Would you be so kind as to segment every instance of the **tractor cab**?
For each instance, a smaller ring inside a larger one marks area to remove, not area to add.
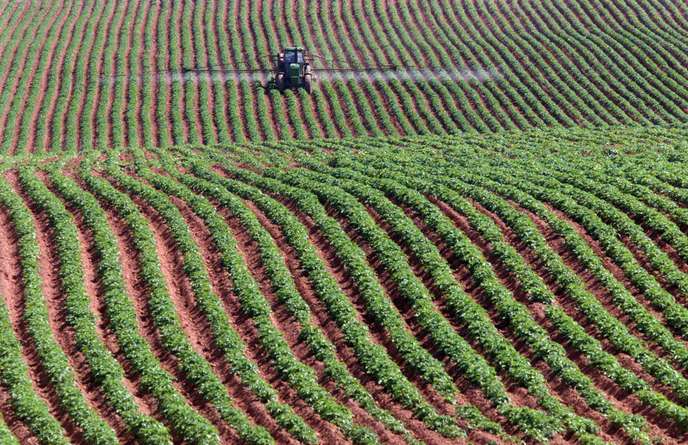
[[[297,64],[301,65],[301,64],[305,63],[304,52],[303,48],[291,47],[285,49],[284,53],[284,62],[287,64]]]
[[[296,89],[301,87],[305,88],[309,94],[312,89],[312,76],[310,63],[305,54],[305,49],[301,47],[288,47],[275,56],[274,64],[275,72],[275,81],[277,88],[281,91],[289,88]]]

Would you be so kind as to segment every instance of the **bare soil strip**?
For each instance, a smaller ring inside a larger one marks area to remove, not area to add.
[[[22,271],[19,262],[19,253],[11,221],[6,209],[0,207],[0,225],[5,229],[0,231],[0,287],[0,296],[5,299],[5,303],[13,329],[12,333],[19,340],[24,358],[28,366],[29,373],[35,393],[45,401],[52,415],[62,423],[72,439],[76,438],[76,433],[59,406],[57,397],[50,385],[38,358],[33,341],[27,333],[26,324],[23,319],[24,304],[23,297]],[[37,443],[26,426],[15,418],[6,390],[2,389],[0,393],[0,410],[7,424],[19,439],[22,444],[24,439],[29,443]]]
[[[648,425],[651,429],[651,433],[659,437],[667,437],[667,430],[673,427],[652,413],[633,395],[622,389],[597,369],[591,367],[587,359],[578,352],[567,349],[568,358],[575,362],[582,371],[589,376],[599,390],[607,395],[607,399],[617,408],[626,412],[643,415],[649,421]],[[534,255],[499,217],[473,201],[474,206],[484,214],[488,216],[498,225],[506,240],[516,249],[526,262],[544,281],[559,298],[558,303],[566,313],[579,323],[588,333],[600,341],[605,351],[617,356],[623,366],[628,368],[632,363],[616,351],[605,338],[598,336],[594,327],[575,309],[575,305],[563,298],[559,289],[553,282],[549,273],[544,270],[544,266],[538,262]],[[544,312],[544,306],[538,303],[530,303],[531,312],[540,325],[547,330],[551,338],[565,346],[568,340],[557,331],[546,318]],[[639,370],[642,379],[645,372],[635,363],[630,369],[635,372]],[[614,433],[612,427],[604,429],[610,434]],[[441,210],[445,211],[447,207],[441,206]],[[452,212],[445,212],[451,217]],[[528,301],[521,301],[528,305]],[[654,378],[648,377],[651,382]]]
[[[607,289],[585,267],[565,245],[565,241],[552,230],[547,223],[525,209],[519,208],[519,210],[527,214],[538,227],[547,240],[551,248],[560,255],[566,264],[581,277],[589,292],[593,293],[611,314],[625,325],[632,334],[641,339],[646,338],[635,326],[630,317],[622,313],[613,302]],[[614,268],[613,262],[606,256],[599,246],[585,231],[582,227],[558,211],[556,215],[570,224],[588,243],[609,270]],[[652,352],[661,357],[667,357],[667,353],[654,342],[647,342],[646,345]],[[647,300],[641,297],[640,301],[646,304],[646,309],[657,319],[662,322],[664,317],[651,307]],[[642,294],[635,289],[634,295],[637,299]],[[667,394],[671,399],[671,390],[664,390]],[[651,376],[647,376],[650,381],[655,380]],[[630,283],[627,287],[634,289]],[[625,284],[625,277],[621,282]],[[687,372],[679,369],[678,371]]]
[[[204,223],[192,210],[186,203],[177,198],[169,199],[179,208],[184,218],[204,260],[210,277],[213,289],[222,300],[225,307],[233,322],[233,327],[241,336],[247,346],[245,353],[253,362],[259,365],[259,371],[264,380],[272,384],[279,391],[282,400],[287,402],[295,408],[298,414],[308,420],[312,427],[318,427],[318,423],[323,421],[315,416],[276,373],[272,368],[272,364],[261,351],[256,330],[251,321],[242,313],[240,303],[237,298],[232,292],[233,285],[230,277],[223,265],[219,254],[213,240]],[[251,415],[255,422],[266,427],[275,438],[281,443],[295,443],[294,439],[276,423],[263,404],[241,382],[238,378],[229,375],[229,370],[224,370],[221,375],[235,388],[242,388],[241,392],[231,388],[230,391],[235,391],[241,399],[234,398],[240,407]],[[214,350],[212,338],[208,334],[205,347],[212,350],[213,362],[224,362],[221,352]],[[199,313],[197,323],[208,324]],[[224,369],[228,365],[223,364]],[[193,298],[192,294],[188,295]]]
[[[40,249],[39,267],[42,280],[42,291],[48,309],[49,321],[55,339],[67,356],[70,366],[74,372],[75,382],[87,402],[114,430],[120,439],[124,437],[125,425],[107,403],[103,394],[91,379],[89,367],[83,355],[78,349],[75,342],[73,329],[69,325],[66,319],[67,315],[59,275],[60,262],[58,253],[53,243],[54,234],[46,215],[42,212],[36,211],[33,204],[23,190],[15,172],[11,172],[7,177],[14,190],[25,201],[34,221],[36,232],[36,240]]]
[[[142,107],[139,110],[139,120],[149,119],[151,123],[152,140],[157,147],[163,145],[159,133],[159,124],[157,119],[158,107],[158,103],[157,98],[160,93],[158,76],[152,76],[149,80],[151,87],[151,109],[147,110]],[[158,44],[157,39],[159,23],[161,15],[161,8],[159,4],[150,5],[148,13],[151,14],[151,10],[155,11],[155,15],[152,21],[152,26],[150,30],[151,37],[151,47],[147,48],[144,43],[142,46],[143,57],[149,57],[149,65],[153,71],[157,71]],[[143,71],[143,63],[139,68],[141,71],[141,75],[146,75]],[[140,101],[146,93],[142,88]]]
[[[424,269],[410,250],[397,236],[391,233],[390,226],[371,208],[366,206],[369,214],[388,235],[406,254],[410,267],[416,277],[421,280],[430,293],[436,296],[435,304],[437,308],[454,327],[457,333],[463,337],[478,354],[484,355],[483,349],[468,333],[465,327],[457,323],[451,313],[445,306],[441,293],[428,273]],[[511,380],[508,376],[498,373],[505,385],[512,403],[517,406],[526,406],[532,408],[538,408],[537,400],[522,387]],[[477,290],[473,283],[465,283],[468,277],[465,272],[458,277],[459,283],[467,293],[475,298]],[[503,423],[504,421],[491,410],[489,402],[485,401],[485,405],[475,405],[493,420]],[[459,374],[453,371],[451,374],[459,387],[466,390],[473,386]],[[515,347],[521,353],[527,352],[527,346],[516,342]],[[451,373],[452,369],[446,358],[439,355],[438,358],[443,360]],[[399,302],[399,298],[394,298],[395,304],[404,306],[404,302]],[[511,425],[502,424],[507,431],[511,431]],[[499,330],[509,338],[503,326]],[[421,339],[424,333],[420,332],[415,335]],[[407,315],[407,319],[410,325],[412,321]],[[372,258],[373,264],[378,262]],[[471,399],[469,402],[476,403]],[[378,273],[385,273],[383,270]]]
[[[500,330],[514,345],[518,351],[526,356],[531,364],[540,371],[547,381],[552,392],[565,404],[573,408],[577,414],[593,420],[602,427],[605,434],[602,439],[614,441],[615,434],[624,434],[615,426],[610,424],[606,418],[590,408],[582,397],[555,375],[546,363],[540,359],[535,360],[531,350],[519,339],[514,336],[510,329],[500,322],[499,317],[486,299],[482,291],[474,290],[470,293],[476,300],[487,309],[494,323]],[[451,219],[459,230],[463,231],[491,264],[493,269],[503,285],[511,292],[517,300],[528,307],[534,320],[543,327],[553,336],[557,334],[545,316],[544,309],[542,303],[530,303],[519,281],[507,270],[499,259],[493,252],[489,244],[474,230],[465,216],[458,213],[448,205],[435,199],[431,199],[445,215]],[[439,238],[435,233],[428,229],[416,215],[413,222],[437,245],[439,250],[455,271],[458,280],[463,283],[465,289],[475,289],[471,283],[470,273],[455,255]],[[581,359],[574,361],[584,373],[589,366]],[[600,391],[604,391],[609,386],[600,386]],[[623,406],[616,404],[617,408],[624,410]],[[629,439],[624,436],[616,439],[625,440]],[[414,215],[411,211],[406,209],[407,214]],[[625,411],[630,412],[630,408],[626,407]],[[605,385],[610,384],[606,378]],[[612,398],[609,403],[615,404]],[[599,372],[595,377],[602,376]]]
[[[399,439],[387,431],[385,426],[373,418],[368,413],[361,409],[353,402],[337,391],[334,384],[330,384],[323,375],[323,365],[311,353],[308,346],[303,343],[298,337],[300,327],[296,320],[291,316],[286,308],[278,300],[272,288],[272,283],[267,274],[262,262],[258,245],[251,237],[239,220],[228,212],[221,212],[232,229],[242,255],[252,274],[260,285],[262,292],[273,308],[273,321],[280,329],[296,357],[301,361],[314,369],[319,377],[319,381],[336,397],[338,401],[353,411],[356,422],[370,427],[378,433],[383,440],[393,443]],[[255,212],[260,210],[254,207],[250,210]]]
[[[7,130],[7,120],[9,108],[15,101],[26,99],[24,97],[19,98],[17,94],[22,80],[28,84],[26,77],[33,78],[38,65],[39,58],[44,47],[47,43],[45,37],[42,43],[36,52],[34,60],[29,60],[25,54],[21,55],[15,52],[14,57],[20,56],[20,61],[14,60],[12,61],[19,64],[15,77],[10,81],[11,85],[8,86],[7,78],[4,79],[3,84],[5,88],[9,88],[10,94],[5,106],[6,110],[0,109],[0,135],[5,138]],[[56,25],[60,30],[64,25],[69,15],[65,13],[58,24],[55,23],[61,13],[57,12],[49,18],[45,19],[49,22],[45,29],[46,36],[50,29]],[[23,38],[32,40],[42,36],[36,36],[38,26],[33,26]],[[58,11],[62,11],[66,6],[63,0]],[[29,73],[27,71],[27,63],[32,63]]]
[[[251,202],[245,201],[246,205],[251,209],[265,229],[269,232],[282,252],[286,264],[290,271],[299,292],[311,309],[314,316],[313,321],[326,335],[336,349],[339,359],[346,364],[351,374],[361,382],[382,408],[386,409],[405,424],[418,438],[429,443],[442,443],[446,440],[434,431],[429,430],[424,423],[414,418],[411,411],[399,405],[384,389],[365,373],[354,352],[347,344],[341,331],[317,296],[301,266],[293,248],[289,245],[277,225],[271,222],[267,216]],[[307,221],[306,217],[299,214],[292,205],[290,209],[312,232],[312,222]],[[327,267],[331,270],[338,267],[333,266],[325,260],[326,256],[317,244],[313,245],[324,260]],[[315,242],[313,236],[310,241]]]
[[[42,116],[38,116],[43,102],[46,98],[45,95],[48,84],[49,74],[53,65],[60,66],[64,72],[64,60],[71,40],[65,43],[59,54],[55,54],[58,39],[55,39],[47,56],[48,60],[46,64],[44,72],[40,79],[39,95],[35,98],[35,106],[29,121],[29,128],[28,135],[25,147],[14,147],[21,150],[34,151],[42,147],[34,146],[35,126],[36,128],[38,118],[49,119],[51,115]],[[75,19],[68,30],[61,30],[57,35],[73,34],[76,23]],[[82,32],[78,35],[71,35],[75,39],[82,39],[87,26],[83,26]],[[86,25],[94,11],[94,4],[88,13],[90,17],[86,19]],[[85,14],[86,5],[84,3],[78,16]],[[28,103],[25,103],[23,108],[19,115],[22,116]],[[29,82],[29,86],[34,81],[33,76]],[[54,80],[59,83],[61,79]],[[70,89],[70,95],[72,90]]]
[[[664,315],[657,311],[643,293],[634,286],[621,268],[609,257],[605,253],[599,242],[590,235],[583,226],[576,222],[565,213],[549,204],[544,205],[559,218],[571,225],[584,240],[602,262],[605,268],[614,275],[615,279],[625,287],[654,317],[666,326]],[[635,257],[638,262],[646,271],[654,276],[656,280],[663,288],[676,297],[677,301],[688,304],[688,298],[682,297],[676,286],[667,282],[666,277],[650,264],[646,254],[639,249],[627,236],[620,236],[619,239]],[[656,245],[670,255],[674,261],[682,262],[673,248],[659,238],[651,236]],[[679,335],[675,335],[677,340],[688,346],[688,342],[682,339]],[[545,227],[547,223],[541,222],[540,226]]]
[[[196,352],[203,357],[218,355],[213,349],[209,330],[199,311],[195,307],[194,298],[182,264],[183,260],[162,218],[150,207],[139,198],[134,196],[130,196],[148,221],[155,238],[157,249],[157,254],[165,281],[165,284],[181,322],[185,335]],[[199,411],[217,427],[223,440],[229,440],[235,436],[234,432],[219,416],[213,407],[203,400],[195,389],[184,383],[186,379],[182,373],[174,374],[186,396]]]
[[[184,383],[186,379],[178,366],[176,358],[163,347],[149,309],[147,301],[147,287],[140,271],[138,254],[128,226],[124,220],[119,217],[114,209],[104,202],[99,202],[106,213],[110,227],[119,245],[120,257],[126,290],[136,308],[140,336],[144,337],[164,370],[174,377],[173,384],[176,390],[186,398],[190,405],[211,421],[216,426],[222,422],[215,410],[201,399],[195,390]],[[226,427],[219,429],[222,438],[231,442],[239,438]]]
[[[38,440],[28,428],[26,425],[16,418],[7,389],[0,387],[0,413],[6,425],[15,437],[18,439],[19,443],[29,445],[37,445],[39,444]]]
[[[126,359],[121,352],[116,336],[109,328],[103,295],[103,288],[98,273],[99,257],[94,245],[93,233],[86,227],[81,212],[68,206],[66,208],[72,213],[80,242],[81,262],[84,271],[85,289],[91,300],[91,311],[94,315],[96,320],[96,331],[108,349],[121,365],[125,372],[124,386],[133,397],[140,411],[144,414],[151,416],[155,409],[156,403],[149,395],[142,393],[139,384],[139,379],[129,365]]]

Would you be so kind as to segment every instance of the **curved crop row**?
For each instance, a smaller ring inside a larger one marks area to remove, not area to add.
[[[316,4],[302,0],[273,1],[265,5],[244,0],[218,0],[166,4],[111,0],[97,3],[82,1],[7,7],[0,14],[0,151],[13,153],[126,146],[162,146],[187,143],[212,144],[276,139],[488,132],[546,126],[592,126],[639,123],[672,125],[685,121],[688,110],[688,59],[682,51],[685,44],[685,10],[659,0],[636,0],[620,4],[589,0],[544,5],[531,1],[509,4],[492,0],[412,0],[394,3],[384,0],[327,1]],[[265,90],[271,62],[266,56],[292,45],[302,45],[318,56],[312,61],[316,67],[378,67],[370,72],[317,72],[314,92]],[[221,72],[225,70],[264,69],[264,73]],[[210,66],[221,71],[193,71]]]

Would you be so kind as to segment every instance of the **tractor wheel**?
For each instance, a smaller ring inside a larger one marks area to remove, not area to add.
[[[284,75],[283,73],[279,73],[276,78],[276,83],[277,87],[280,92],[284,91],[285,87],[285,82]]]
[[[309,74],[305,74],[304,79],[304,87],[307,92],[307,93],[311,94],[312,92],[312,74],[308,73]]]

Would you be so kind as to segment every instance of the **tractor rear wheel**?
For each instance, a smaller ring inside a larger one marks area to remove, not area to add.
[[[304,79],[304,87],[307,92],[307,93],[311,94],[312,92],[312,74],[308,73],[309,74],[305,74]]]

